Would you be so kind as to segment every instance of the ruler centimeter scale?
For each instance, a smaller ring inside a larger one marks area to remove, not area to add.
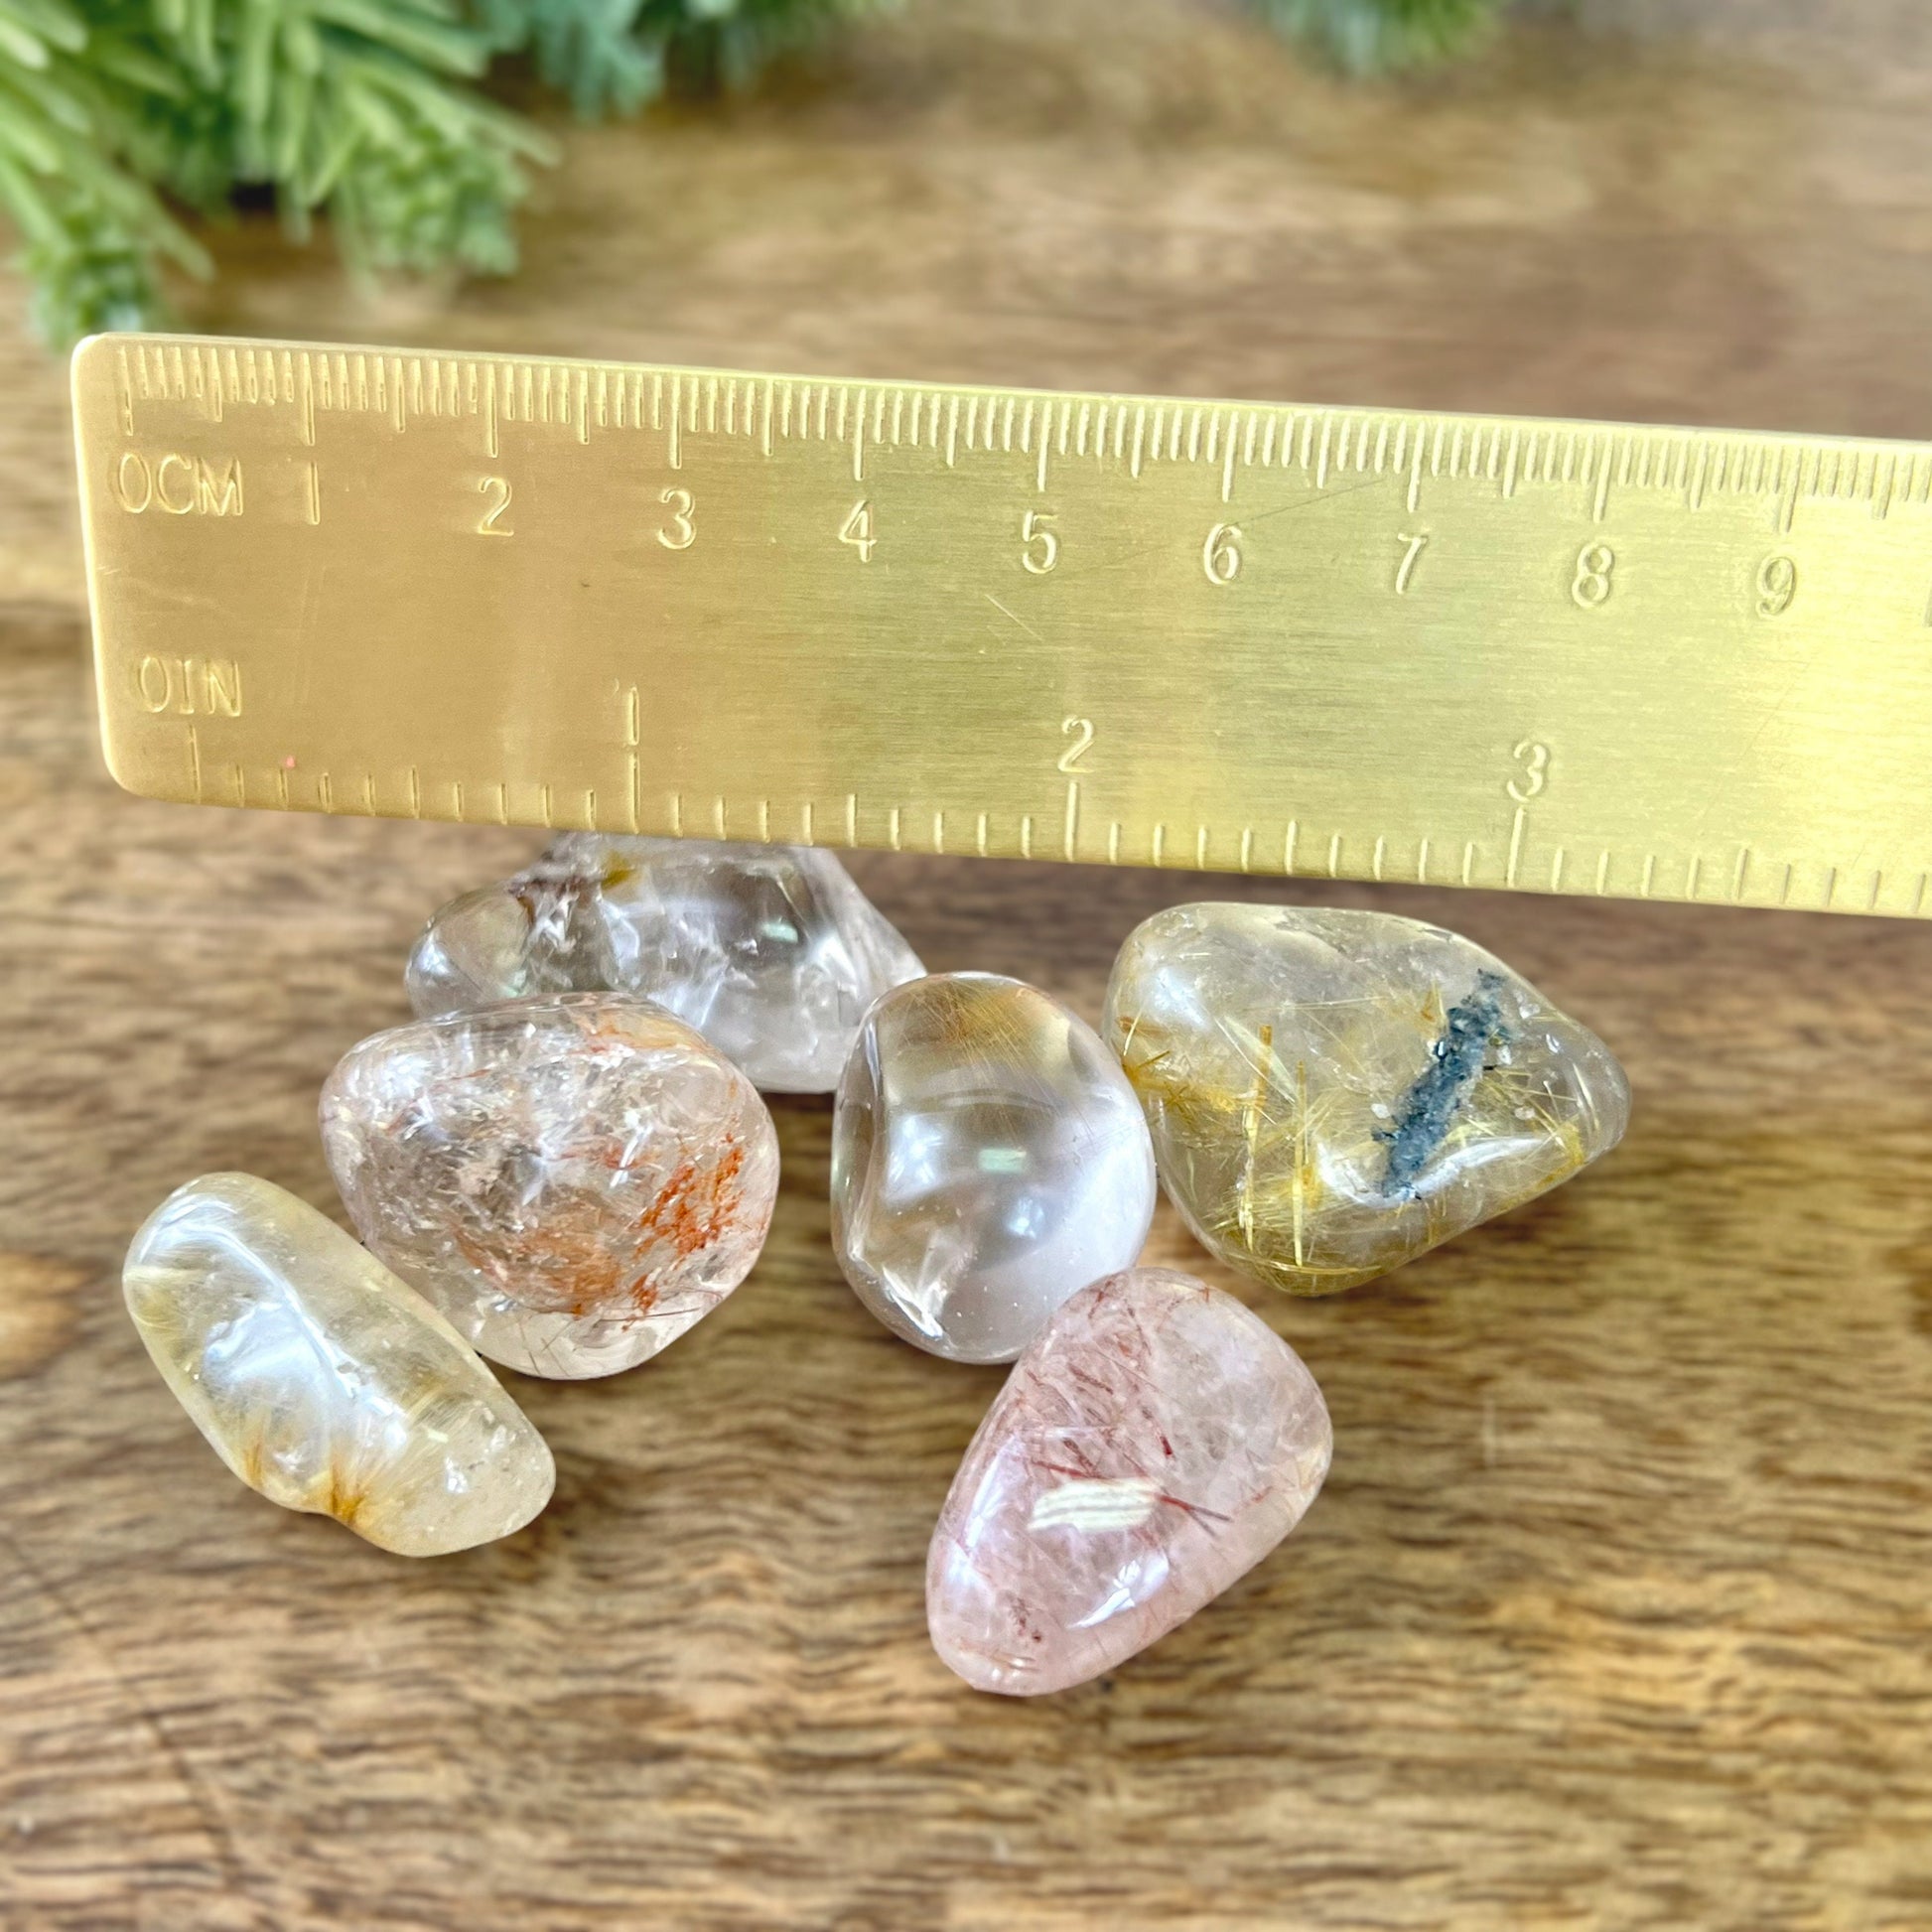
[[[134,335],[93,338],[74,353],[73,391],[103,741],[116,779],[148,797],[233,805],[1932,916],[1932,448],[1842,439],[776,376],[602,362]]]

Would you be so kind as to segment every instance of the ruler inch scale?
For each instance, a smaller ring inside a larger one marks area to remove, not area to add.
[[[75,427],[103,743],[115,778],[151,798],[239,806],[1927,916],[1932,861],[1932,447],[1825,437],[805,377],[555,358],[132,335],[91,338],[73,356]]]

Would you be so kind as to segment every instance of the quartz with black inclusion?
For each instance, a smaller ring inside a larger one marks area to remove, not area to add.
[[[1143,922],[1122,947],[1109,988],[1104,1035],[1121,1056],[1150,1124],[1163,1184],[1200,1240],[1225,1263],[1299,1295],[1323,1295],[1359,1284],[1558,1184],[1615,1145],[1628,1121],[1628,1083],[1608,1047],[1500,961],[1458,934],[1374,910],[1200,903],[1173,907]]]

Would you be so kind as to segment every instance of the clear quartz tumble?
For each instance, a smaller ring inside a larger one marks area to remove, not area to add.
[[[900,1337],[949,1359],[984,1363],[1014,1360],[1058,1305],[1089,1282],[1132,1264],[1146,1239],[1157,1194],[1152,1149],[1137,1101],[1117,1062],[1085,1022],[1037,988],[990,973],[953,973],[915,980],[883,997],[868,1015],[838,1090],[833,1130],[832,1196],[833,1246],[860,1301]]]
[[[522,875],[455,899],[434,916],[415,947],[405,977],[411,1004],[422,1017],[533,995],[599,990],[626,991],[650,998],[703,1035],[765,1092],[828,1092],[834,1087],[865,1010],[880,993],[924,971],[918,959],[831,853],[816,849],[580,833],[561,837]]]

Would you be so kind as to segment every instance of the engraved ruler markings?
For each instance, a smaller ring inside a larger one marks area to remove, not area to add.
[[[862,382],[581,362],[131,336],[94,339],[75,353],[76,432],[105,745],[116,777],[142,794],[214,803],[1925,915],[1932,835],[1932,450],[1830,439]]]

